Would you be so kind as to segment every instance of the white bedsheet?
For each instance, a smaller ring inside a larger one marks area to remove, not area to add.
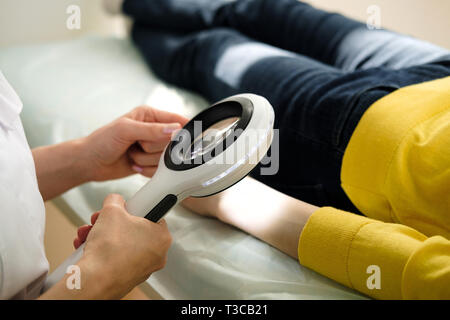
[[[0,53],[0,68],[21,97],[24,104],[22,118],[31,147],[56,143],[85,135],[123,114],[134,107],[143,103],[191,116],[208,105],[201,97],[161,82],[149,71],[142,58],[127,39],[89,37],[69,42],[20,48],[2,49]],[[166,268],[154,274],[147,282],[165,299],[359,299],[365,297],[301,266],[294,260],[266,244],[240,231],[214,220],[197,216],[180,207],[176,207],[165,217],[174,238]],[[104,183],[89,183],[69,191],[60,197],[59,203],[75,214],[79,222],[88,222],[91,214],[100,208],[104,197],[111,192],[121,193],[127,199],[147,181],[137,175],[128,178]]]

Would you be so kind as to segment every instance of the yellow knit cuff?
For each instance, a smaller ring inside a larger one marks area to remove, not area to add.
[[[353,287],[348,274],[347,262],[351,244],[356,234],[363,225],[371,222],[372,220],[329,207],[324,207],[314,212],[307,222],[301,234],[299,242],[298,251],[299,260],[301,264],[322,274],[336,281],[349,287]]]
[[[300,236],[298,251],[300,263],[340,283],[376,298],[389,299],[402,299],[403,274],[408,260],[427,238],[422,234],[411,228],[399,224],[385,223],[332,208],[321,208],[310,217]]]

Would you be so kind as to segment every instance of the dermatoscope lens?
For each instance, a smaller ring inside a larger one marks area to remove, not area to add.
[[[186,152],[184,156],[184,160],[191,160],[199,156],[202,156],[209,153],[219,145],[223,143],[226,138],[231,134],[236,127],[241,117],[231,117],[220,121],[212,125],[202,132],[202,134],[195,138],[190,147]]]

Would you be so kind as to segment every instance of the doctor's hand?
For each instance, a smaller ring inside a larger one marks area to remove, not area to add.
[[[171,243],[171,237],[164,219],[155,224],[144,218],[132,216],[126,211],[124,199],[120,195],[112,194],[105,198],[102,209],[91,217],[92,226],[84,226],[79,229],[78,236],[74,243],[76,248],[86,241],[83,255],[79,263],[81,270],[82,286],[94,297],[117,299],[122,297],[136,286],[144,281],[154,272],[164,267],[167,257],[167,252]],[[82,279],[85,272],[86,277]],[[98,288],[100,292],[96,292]]]
[[[155,172],[162,152],[173,134],[189,121],[183,116],[142,105],[107,125],[95,131],[87,137],[81,139],[81,144],[84,151],[84,165],[89,181],[100,181],[121,178],[137,172],[150,178]]]

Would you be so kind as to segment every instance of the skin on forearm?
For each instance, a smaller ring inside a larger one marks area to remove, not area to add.
[[[300,235],[308,219],[318,208],[279,192],[253,179],[247,178],[232,188],[224,192],[217,208],[217,215],[219,219],[240,229],[266,242],[284,252],[294,258],[298,260],[298,243]]]
[[[40,191],[44,200],[45,201],[53,198],[74,187],[84,183],[90,181],[90,175],[87,164],[85,163],[86,159],[83,154],[83,139],[78,139],[54,145],[35,148],[32,152],[35,164],[38,183]]]

